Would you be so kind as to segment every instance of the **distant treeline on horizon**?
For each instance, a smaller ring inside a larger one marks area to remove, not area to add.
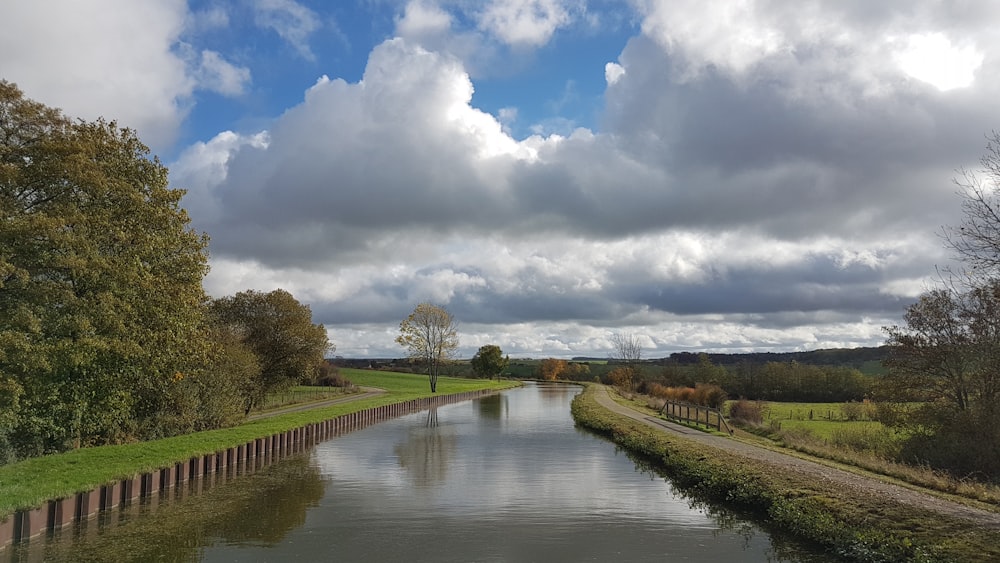
[[[760,364],[771,362],[795,362],[812,365],[858,365],[868,362],[880,362],[886,358],[889,350],[886,346],[870,347],[822,349],[807,351],[785,352],[714,353],[694,352],[687,351],[671,353],[668,357],[643,359],[643,363],[658,365],[688,365],[697,364],[701,355],[705,354],[714,365],[733,365],[745,362]],[[366,367],[371,364],[382,365],[407,361],[399,358],[338,358],[327,358],[334,364],[346,367]],[[569,360],[575,362],[609,362],[609,357],[599,357],[577,356]],[[518,361],[529,361],[534,358],[518,358]]]

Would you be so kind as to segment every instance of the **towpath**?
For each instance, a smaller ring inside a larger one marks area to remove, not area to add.
[[[601,385],[595,397],[600,405],[616,413],[633,419],[664,432],[708,446],[764,462],[773,466],[795,470],[815,478],[852,489],[859,495],[874,495],[936,512],[969,520],[990,528],[1000,529],[1000,513],[965,505],[919,489],[886,482],[877,478],[835,467],[831,464],[809,460],[737,440],[729,437],[711,434],[667,421],[619,404],[610,397],[608,387]]]

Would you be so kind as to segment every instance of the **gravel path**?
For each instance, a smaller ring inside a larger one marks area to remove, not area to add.
[[[1000,513],[979,509],[961,504],[930,494],[906,487],[884,482],[876,478],[869,477],[750,444],[726,437],[703,432],[648,415],[617,403],[609,396],[607,387],[600,385],[596,398],[599,404],[607,409],[683,439],[692,441],[764,462],[777,467],[791,469],[815,478],[855,490],[857,495],[873,495],[947,515],[970,520],[989,528],[1000,529]]]

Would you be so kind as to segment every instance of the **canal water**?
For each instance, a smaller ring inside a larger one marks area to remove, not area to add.
[[[202,492],[182,490],[58,533],[54,538],[1,552],[0,561],[196,561],[213,562],[326,561],[543,562],[618,561],[832,561],[735,515],[690,500],[661,477],[643,469],[610,442],[574,427],[569,410],[578,386],[533,384],[497,395],[398,418],[329,440],[310,450],[222,484],[191,484]]]

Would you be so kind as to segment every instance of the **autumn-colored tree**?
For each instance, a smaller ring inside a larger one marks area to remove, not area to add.
[[[499,380],[501,376],[507,369],[509,365],[509,357],[505,356],[499,346],[493,345],[483,345],[477,352],[470,362],[474,373],[479,376],[491,379],[495,376]]]
[[[203,296],[202,279],[207,271],[206,236],[190,229],[188,216],[178,205],[184,192],[168,187],[168,171],[132,131],[100,119],[94,122],[73,121],[56,110],[25,98],[15,85],[0,80],[0,352],[0,412],[0,418],[13,418],[7,442],[0,436],[0,444],[20,457],[62,450],[77,445],[110,443],[155,434],[169,405],[167,398],[177,374],[189,373],[205,359],[200,333]]]
[[[539,373],[542,379],[549,381],[555,381],[563,374],[567,367],[567,363],[566,360],[550,358],[542,361],[539,367]]]
[[[628,366],[621,366],[613,369],[608,373],[608,378],[614,386],[626,391],[631,391],[634,387],[634,382],[635,380],[633,368]]]
[[[428,303],[420,303],[409,316],[400,323],[400,334],[396,339],[397,343],[407,348],[410,358],[425,365],[428,371],[431,392],[435,394],[442,365],[450,359],[458,348],[457,326],[452,316],[445,308]]]

